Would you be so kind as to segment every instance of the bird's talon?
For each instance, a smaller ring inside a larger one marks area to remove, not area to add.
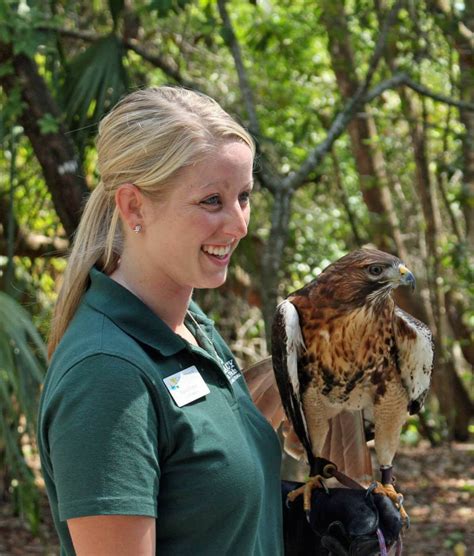
[[[305,514],[307,522],[310,524],[310,510],[305,510]]]
[[[387,496],[392,502],[398,511],[399,511],[402,522],[404,528],[408,528],[410,524],[409,518],[403,506],[404,498],[402,494],[397,492],[392,484],[384,484],[376,483],[374,488],[372,483],[369,488],[373,492],[379,494]]]
[[[367,496],[373,492],[377,487],[378,486],[377,482],[373,481],[368,487],[366,491],[366,496]]]
[[[329,494],[329,489],[323,480],[320,477],[319,481],[321,486],[324,490],[326,494]]]
[[[287,494],[287,501],[291,503],[293,503],[296,499],[299,496],[304,493],[304,486],[302,486],[292,491]]]
[[[323,487],[328,494],[329,492],[326,486],[322,481],[320,475],[316,475],[311,477],[310,477],[306,483],[298,488],[288,493],[286,501],[288,508],[288,503],[292,503],[301,495],[303,495],[303,507],[305,512],[309,512],[311,508],[311,494],[314,488],[316,488],[319,486]]]

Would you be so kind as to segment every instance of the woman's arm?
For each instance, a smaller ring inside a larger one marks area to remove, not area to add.
[[[77,556],[155,556],[155,518],[143,516],[113,515],[101,515],[76,518],[67,520],[68,526]]]

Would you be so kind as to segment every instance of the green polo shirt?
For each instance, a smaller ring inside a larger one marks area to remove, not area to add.
[[[133,294],[94,268],[90,273],[91,284],[53,357],[46,378],[40,406],[38,440],[43,472],[54,520],[61,541],[61,555],[75,554],[65,520],[75,517],[112,514],[152,516],[156,518],[157,553],[161,556],[197,555],[276,556],[283,553],[280,490],[280,446],[275,433],[251,401],[245,382],[231,353],[208,319],[193,302],[189,308],[199,327],[191,318],[185,322],[203,347],[194,347],[177,335]],[[210,392],[179,408],[163,379],[195,366]]]

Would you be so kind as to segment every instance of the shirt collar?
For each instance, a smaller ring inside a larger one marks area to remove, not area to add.
[[[92,268],[89,275],[91,283],[84,298],[85,303],[106,316],[127,334],[157,350],[164,356],[171,356],[188,346],[187,342],[168,327],[153,311],[131,292],[95,268]],[[196,316],[193,311],[195,318],[201,321],[202,317]]]

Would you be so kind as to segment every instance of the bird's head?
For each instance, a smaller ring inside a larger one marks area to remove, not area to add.
[[[373,301],[382,301],[398,286],[407,285],[414,289],[415,285],[415,277],[398,257],[375,249],[360,249],[350,253],[327,267],[318,278],[318,289],[322,295],[332,299],[331,305],[343,305],[360,306]]]

